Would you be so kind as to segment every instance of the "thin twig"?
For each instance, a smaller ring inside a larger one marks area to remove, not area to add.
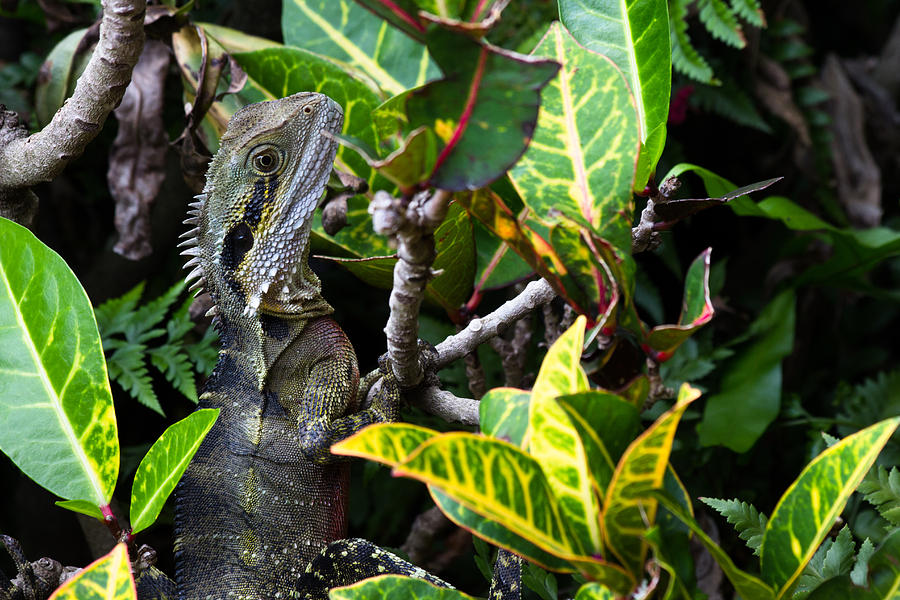
[[[463,331],[446,339],[435,347],[439,355],[435,362],[435,368],[440,369],[471,352],[480,345],[488,341],[536,308],[547,303],[555,297],[556,293],[544,279],[529,282],[524,291],[484,317],[472,320]]]

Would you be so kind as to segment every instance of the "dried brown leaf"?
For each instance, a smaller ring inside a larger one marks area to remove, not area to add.
[[[113,250],[129,259],[138,260],[152,253],[151,238],[150,212],[165,176],[165,159],[168,143],[162,117],[165,76],[170,58],[168,50],[160,41],[148,40],[133,73],[133,78],[119,106],[114,112],[119,124],[118,133],[112,148],[107,176],[110,191],[116,203],[115,225],[120,238]]]

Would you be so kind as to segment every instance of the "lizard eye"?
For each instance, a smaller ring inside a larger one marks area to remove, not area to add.
[[[309,105],[307,105],[302,108],[304,114],[311,114],[313,110],[311,106]]]
[[[251,161],[254,170],[263,175],[267,175],[277,172],[281,166],[282,160],[281,154],[274,146],[263,146],[253,150]]]

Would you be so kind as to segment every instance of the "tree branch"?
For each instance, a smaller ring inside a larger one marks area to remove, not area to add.
[[[29,136],[7,112],[0,121],[0,125],[7,130],[0,132],[0,202],[0,215],[9,216],[17,220],[27,219],[19,203],[35,201],[26,189],[40,182],[50,181],[59,174],[70,160],[81,154],[86,146],[99,132],[108,115],[121,99],[130,80],[132,70],[140,55],[144,40],[143,20],[146,4],[145,0],[103,0],[103,13],[98,44],[83,74],[79,79],[72,97],[68,99],[44,129]]]
[[[473,399],[458,397],[448,391],[442,390],[435,386],[428,386],[416,397],[416,405],[430,414],[440,417],[446,421],[458,423],[465,425],[475,426],[479,425],[479,402]]]
[[[390,316],[384,331],[387,337],[388,353],[393,371],[402,389],[418,385],[424,379],[424,370],[419,359],[418,340],[418,316],[427,283],[434,275],[431,266],[436,255],[433,234],[446,215],[452,193],[442,190],[438,190],[430,196],[426,193],[417,194],[408,203],[403,199],[394,198],[384,191],[377,191],[368,209],[373,216],[373,226],[378,233],[389,235],[397,247],[399,259],[394,268],[393,284],[389,302]]]
[[[485,343],[537,307],[547,303],[555,297],[556,293],[543,278],[529,283],[519,295],[505,303],[493,312],[481,318],[473,319],[463,331],[446,339],[435,347],[438,353],[435,368],[440,369],[471,352],[481,344]]]

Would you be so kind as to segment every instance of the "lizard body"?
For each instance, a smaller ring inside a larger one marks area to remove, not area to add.
[[[329,451],[331,445],[371,423],[396,420],[399,392],[389,368],[383,368],[382,382],[368,408],[359,409],[357,359],[348,338],[329,315],[333,311],[320,294],[320,282],[307,263],[311,218],[321,196],[335,159],[336,143],[322,132],[340,133],[343,117],[341,108],[325,95],[303,92],[280,100],[248,105],[233,116],[207,173],[207,184],[185,223],[194,227],[184,235],[191,278],[208,290],[214,302],[215,323],[222,341],[219,360],[200,398],[200,408],[220,408],[219,416],[176,488],[176,578],[174,583],[155,569],[146,570],[137,579],[140,600],[328,598],[328,589],[382,573],[408,574],[446,586],[441,580],[365,540],[344,539],[348,462]],[[494,589],[514,589],[503,598],[518,598],[518,562],[511,578]]]
[[[307,593],[301,580],[309,562],[329,543],[345,536],[347,463],[328,453],[331,444],[370,423],[395,419],[397,390],[388,377],[368,409],[357,411],[358,370],[355,352],[340,327],[328,316],[333,311],[321,296],[319,281],[307,264],[310,223],[333,164],[337,144],[321,132],[339,133],[343,118],[341,108],[324,94],[302,93],[280,100],[246,106],[234,115],[209,168],[206,187],[185,223],[195,227],[185,235],[190,276],[210,292],[222,345],[219,360],[201,397],[200,407],[220,409],[220,416],[198,451],[176,491],[176,581],[178,598],[265,598],[298,597]]]

